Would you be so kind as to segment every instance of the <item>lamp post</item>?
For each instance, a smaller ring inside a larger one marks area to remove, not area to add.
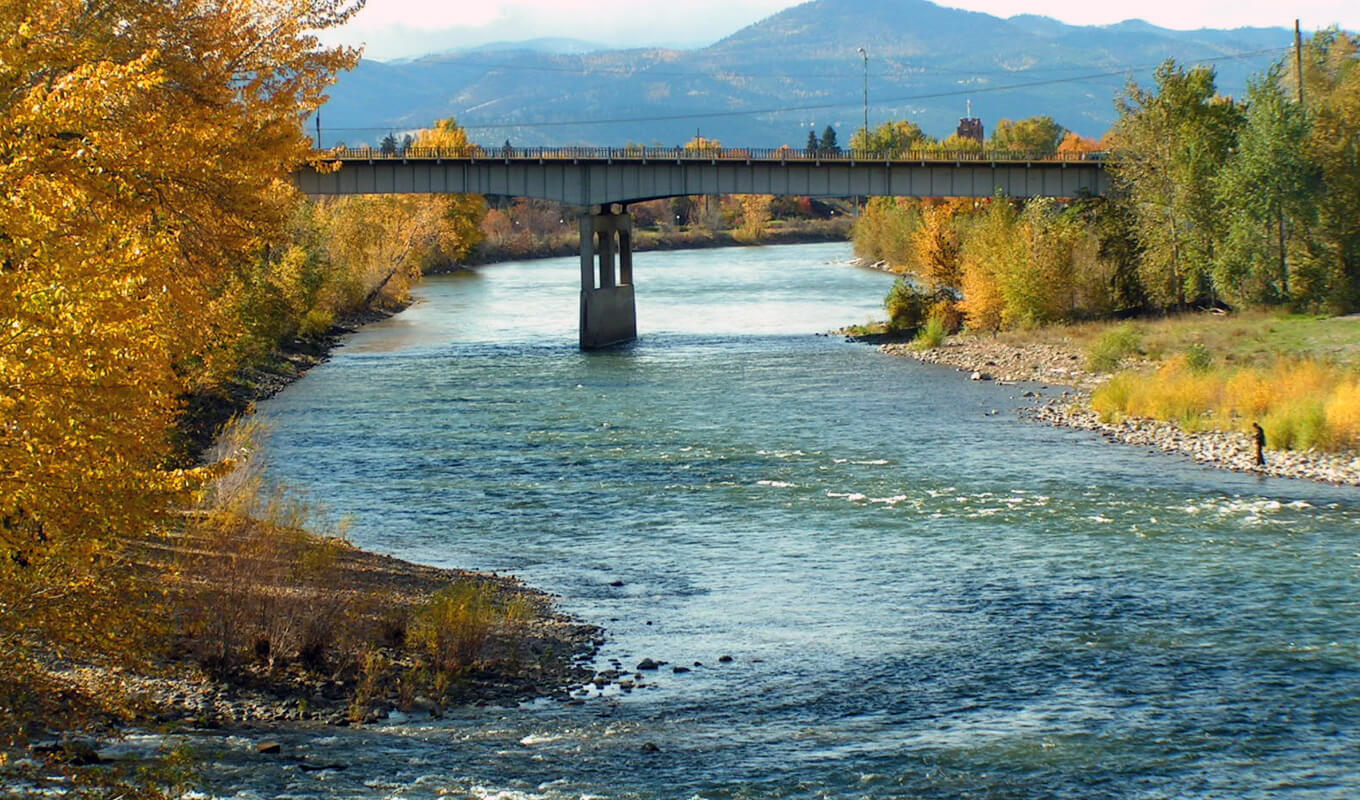
[[[867,109],[868,105],[868,89],[867,52],[864,47],[860,47],[856,49],[863,59],[863,127],[865,138],[865,144],[867,148],[869,135],[868,113]]]

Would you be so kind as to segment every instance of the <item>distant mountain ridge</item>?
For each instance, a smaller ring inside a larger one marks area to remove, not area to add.
[[[1285,28],[1174,31],[1135,19],[1107,26],[1075,26],[1042,16],[1022,15],[1008,19],[938,6],[925,0],[813,0],[754,23],[709,46],[691,50],[589,50],[590,44],[566,40],[537,40],[460,50],[396,62],[365,61],[339,80],[321,114],[323,143],[376,143],[384,134],[428,126],[437,118],[456,116],[479,143],[535,145],[681,144],[698,133],[734,146],[802,146],[808,130],[834,125],[845,142],[862,123],[864,63],[856,48],[868,50],[870,124],[907,117],[941,138],[953,130],[969,99],[990,132],[998,119],[1045,115],[1086,136],[1103,135],[1115,117],[1113,99],[1129,78],[1148,84],[1153,67],[1170,57],[1187,64],[1209,62],[1218,70],[1220,92],[1241,95],[1248,75],[1262,71],[1286,51],[1293,33]]]

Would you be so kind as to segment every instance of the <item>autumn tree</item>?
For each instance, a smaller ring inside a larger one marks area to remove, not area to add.
[[[1032,153],[1038,156],[1047,156],[1056,153],[1066,131],[1049,116],[1036,116],[1017,121],[1001,119],[994,128],[988,143],[988,149]]]
[[[851,148],[857,151],[867,151],[889,155],[895,155],[918,148],[931,140],[916,123],[906,120],[898,120],[884,123],[870,131],[858,130],[852,135]]]
[[[919,271],[913,240],[913,236],[921,221],[921,202],[918,198],[902,197],[872,197],[867,200],[863,211],[855,223],[853,238],[855,252],[858,257],[872,261],[883,261],[895,269],[914,273]]]
[[[1072,131],[1066,131],[1055,152],[1061,155],[1069,154],[1073,155],[1100,152],[1107,148],[1102,140],[1084,137]]]
[[[771,209],[774,199],[773,195],[761,194],[747,194],[740,196],[740,203],[742,211],[742,225],[736,236],[742,240],[749,242],[757,242],[764,238],[766,225],[771,217]]]
[[[1006,198],[998,196],[990,200],[982,212],[967,229],[960,255],[962,300],[959,305],[968,328],[974,331],[995,333],[1003,327],[1006,307],[1005,280],[1013,271],[1025,268],[1025,252],[1019,232],[1019,215],[1013,202]]]
[[[1360,310],[1360,224],[1356,224],[1356,209],[1360,207],[1360,36],[1331,29],[1314,34],[1304,47],[1305,103],[1312,123],[1305,146],[1309,160],[1320,172],[1320,185],[1314,196],[1317,218],[1310,239],[1310,263],[1304,266],[1309,284],[1308,294],[1322,299],[1328,309],[1339,312]]]
[[[935,144],[927,143],[926,148],[937,152],[950,153],[960,153],[981,152],[984,148],[983,144],[972,138],[954,133]]]
[[[931,316],[939,317],[949,332],[958,330],[962,322],[962,314],[958,306],[959,289],[962,283],[960,255],[961,244],[955,224],[955,204],[947,202],[925,206],[921,212],[921,225],[913,232],[912,241],[916,254],[919,281],[932,295]]]
[[[230,372],[241,325],[233,315],[240,286],[260,253],[282,239],[296,199],[288,173],[311,152],[298,120],[318,106],[335,71],[355,63],[355,52],[321,47],[311,31],[342,23],[358,6],[309,0],[262,3],[37,0],[0,6],[0,184],[6,188],[6,210],[0,217],[0,657],[15,657],[20,628],[57,646],[77,641],[107,649],[117,635],[118,603],[90,603],[124,539],[143,535],[202,474],[175,468],[172,432],[184,393]]]

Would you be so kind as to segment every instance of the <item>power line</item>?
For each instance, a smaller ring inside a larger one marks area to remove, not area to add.
[[[491,130],[562,127],[647,122],[662,122],[727,118],[804,111],[819,111],[847,108],[857,105],[850,101],[755,109],[700,112],[635,117],[487,124],[464,124],[466,130]],[[1061,84],[1082,82],[1121,76],[1156,68],[1156,65],[1145,67],[1131,67],[1097,73],[996,86],[974,86],[969,88],[878,99],[874,105],[878,107],[915,101],[999,92]],[[1288,46],[1200,60],[1200,64],[1249,58],[1288,51]],[[364,131],[389,130],[393,125],[362,128],[330,128],[331,131]]]
[[[665,62],[656,61],[646,65],[628,67],[584,66],[450,60],[441,62],[455,66],[491,71],[497,70],[560,73],[588,76],[599,75],[662,77],[716,77],[745,78],[848,79],[861,77],[861,71],[801,73],[787,70],[768,72],[738,72],[716,65],[706,69],[678,71],[656,71],[651,67]],[[892,57],[883,57],[880,62],[899,66],[895,69],[870,72],[871,78],[886,79],[919,73],[981,76],[998,75],[1015,75],[1019,73],[1045,73],[1071,71],[1082,67],[1043,67],[1016,69],[976,70],[948,69],[895,61]],[[1252,57],[1281,50],[1286,47],[1232,54],[1197,60],[1201,62]],[[1142,69],[1137,67],[1128,67],[1123,69]]]

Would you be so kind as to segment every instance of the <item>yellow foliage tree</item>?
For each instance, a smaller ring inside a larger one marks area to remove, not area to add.
[[[962,315],[958,307],[957,294],[961,285],[960,254],[960,239],[954,224],[956,206],[949,202],[922,207],[920,225],[911,233],[921,282],[935,296],[930,315],[939,317],[950,332],[957,331],[962,323]]]
[[[1025,261],[1024,247],[1018,236],[1018,216],[1012,201],[998,196],[991,200],[963,243],[961,254],[962,288],[963,298],[959,304],[969,329],[976,331],[988,331],[994,334],[1003,327],[1005,307],[1004,279],[1007,274]]]
[[[742,211],[742,225],[737,235],[743,240],[754,242],[764,238],[765,228],[771,217],[771,209],[774,199],[774,195],[759,195],[749,194],[740,196],[740,203]]]
[[[358,6],[331,0],[275,0],[271,2],[34,0],[0,5],[0,185],[5,187],[6,212],[0,218],[0,637],[0,649],[11,652],[19,625],[44,631],[58,644],[63,637],[108,643],[102,613],[73,614],[93,568],[109,562],[121,538],[140,534],[201,475],[173,468],[171,434],[183,393],[232,370],[236,274],[282,235],[295,201],[288,174],[311,151],[298,120],[319,104],[335,71],[355,63],[354,51],[322,48],[310,31],[343,22]]]

